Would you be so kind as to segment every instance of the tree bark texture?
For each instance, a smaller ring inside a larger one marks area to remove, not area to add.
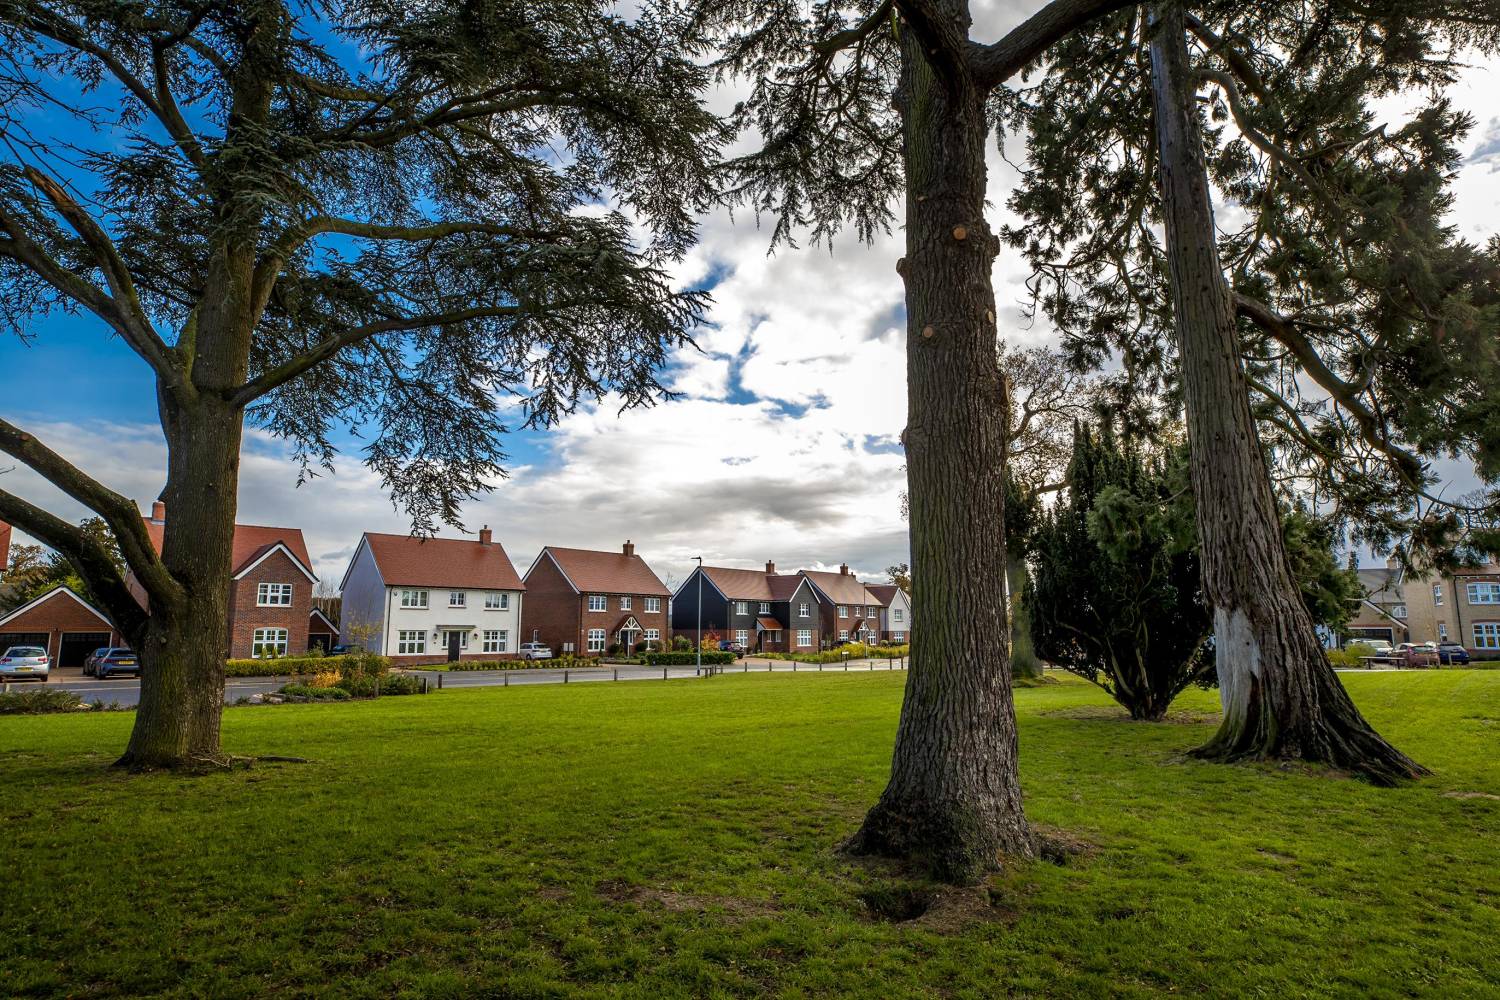
[[[1183,11],[1177,2],[1155,7],[1151,54],[1161,189],[1195,494],[1204,588],[1212,607],[1223,721],[1215,737],[1195,753],[1211,760],[1302,759],[1354,770],[1383,785],[1426,772],[1382,739],[1361,716],[1328,663],[1287,558],[1266,460],[1258,440],[1243,372],[1231,294],[1220,263],[1192,69],[1186,44]]]
[[[984,216],[986,127],[983,90],[963,73],[937,76],[912,32],[902,32],[903,70],[897,94],[905,130],[907,255],[899,268],[906,283],[909,420],[905,435],[910,509],[914,618],[923,625],[912,634],[912,656],[888,786],[848,846],[851,851],[913,860],[948,882],[973,882],[999,866],[1002,855],[1031,856],[1035,847],[1022,807],[1008,649],[1004,534],[1005,390],[998,363],[991,268],[999,246]],[[954,9],[952,15],[966,35],[968,16]]]

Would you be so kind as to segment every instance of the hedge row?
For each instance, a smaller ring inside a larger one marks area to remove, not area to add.
[[[646,654],[642,657],[648,666],[680,666],[695,665],[700,654],[693,652],[658,652]],[[736,661],[735,653],[727,651],[703,651],[701,655],[701,662],[705,664],[730,664]]]
[[[385,658],[363,654],[357,657],[343,656],[327,656],[321,657],[305,656],[270,659],[233,659],[226,661],[225,677],[267,677],[307,675],[336,670],[342,672],[345,666],[360,664],[363,671],[374,670],[380,672],[388,669],[389,663]]]

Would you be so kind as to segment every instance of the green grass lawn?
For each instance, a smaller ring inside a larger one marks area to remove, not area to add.
[[[362,703],[227,709],[223,731],[230,753],[306,755],[314,764],[273,764],[203,777],[131,776],[106,769],[128,736],[130,714],[1,718],[0,996],[345,996],[938,997],[1047,996],[1500,996],[1500,672],[1453,671],[1344,676],[1371,721],[1436,774],[1415,786],[1388,791],[1304,768],[1209,766],[1182,756],[1210,732],[1214,694],[1189,692],[1170,724],[1127,723],[1098,691],[1078,682],[1017,691],[1027,809],[1032,820],[1093,846],[1067,863],[1019,863],[994,880],[982,902],[954,896],[917,920],[881,919],[868,905],[930,888],[892,868],[856,863],[835,852],[883,787],[904,679],[902,673],[722,676],[711,680],[471,690]]]

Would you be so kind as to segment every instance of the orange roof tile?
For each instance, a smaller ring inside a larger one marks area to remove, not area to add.
[[[635,554],[545,546],[542,554],[550,554],[567,577],[580,592],[670,597],[671,593],[641,557]]]
[[[485,544],[469,539],[426,538],[366,532],[365,537],[386,586],[409,586],[442,587],[521,591],[525,589],[510,559],[499,542]]]

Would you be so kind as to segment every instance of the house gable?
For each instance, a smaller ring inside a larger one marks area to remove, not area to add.
[[[113,630],[112,621],[101,611],[94,607],[65,585],[59,585],[6,615],[0,619],[0,630],[27,614],[33,612],[58,599],[69,599],[90,616],[97,620],[107,628]]]

